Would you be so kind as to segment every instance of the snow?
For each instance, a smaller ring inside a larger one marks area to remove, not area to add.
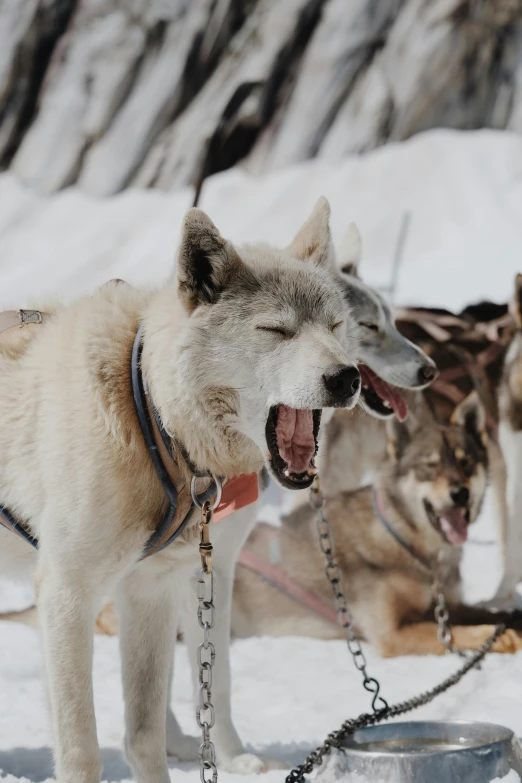
[[[333,233],[338,242],[351,219],[358,223],[363,237],[363,274],[367,280],[382,286],[389,284],[393,252],[404,211],[412,214],[395,301],[458,308],[483,296],[504,302],[510,296],[514,275],[522,266],[522,138],[508,133],[431,131],[400,145],[389,145],[363,157],[350,157],[338,165],[316,160],[254,180],[238,169],[216,176],[205,185],[202,204],[225,235],[236,241],[267,239],[279,244],[288,243],[321,192],[331,200]],[[181,217],[191,203],[191,192],[128,191],[108,199],[96,199],[71,188],[51,197],[41,197],[20,185],[11,174],[0,175],[0,278],[2,282],[2,307],[76,296],[114,276],[134,283],[157,283],[171,271]],[[344,720],[369,708],[369,701],[343,643],[291,638],[254,638],[234,642],[232,647],[233,709],[236,726],[248,747],[296,764]],[[12,622],[0,622],[0,773],[2,783],[52,781],[49,726],[42,672],[42,654],[38,631]],[[504,724],[522,736],[522,713],[518,683],[522,681],[522,652],[512,656],[490,655],[481,670],[471,672],[460,684],[414,715],[419,719],[472,719]],[[94,684],[99,737],[108,781],[126,781],[131,775],[119,753],[124,726],[117,639],[97,636],[95,640]],[[454,657],[382,660],[366,648],[370,671],[382,682],[383,693],[390,702],[402,700],[436,684],[460,665]],[[489,598],[501,573],[492,510],[488,502],[467,546],[464,563],[465,592],[469,601]],[[174,706],[185,731],[196,732],[187,652],[182,645],[176,659]],[[30,588],[3,581],[0,585],[0,610],[24,608],[33,600]],[[172,764],[172,780],[194,783],[200,778],[195,764]],[[279,498],[271,494],[262,516],[275,522]],[[333,760],[321,776],[323,781],[340,779]],[[281,772],[269,772],[263,780],[281,782]],[[234,775],[219,773],[223,783],[239,780]],[[515,772],[502,779],[502,783],[520,781]]]
[[[392,258],[404,212],[412,213],[399,279],[396,300],[457,308],[483,295],[504,302],[511,293],[514,273],[519,270],[522,241],[522,136],[493,131],[467,133],[441,130],[421,134],[404,143],[388,145],[364,156],[347,157],[343,162],[311,161],[256,179],[237,169],[215,176],[205,184],[200,206],[206,209],[224,235],[236,242],[266,240],[279,244],[288,243],[321,193],[331,200],[333,237],[339,243],[347,226],[355,219],[363,236],[363,274],[369,282],[386,285],[390,283]],[[122,277],[132,283],[159,282],[171,271],[182,216],[192,203],[192,191],[185,189],[170,194],[154,190],[128,190],[114,197],[99,200],[73,188],[49,197],[40,196],[18,183],[13,174],[0,175],[0,273],[2,281],[2,303],[22,304],[30,297],[75,296],[112,277]]]

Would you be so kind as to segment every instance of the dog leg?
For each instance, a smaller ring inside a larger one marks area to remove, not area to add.
[[[499,544],[501,553],[502,562],[506,564],[507,552],[508,520],[508,511],[506,494],[507,492],[507,470],[503,455],[498,443],[490,439],[488,443],[488,457],[491,487],[494,506],[498,527]]]
[[[501,422],[499,429],[499,439],[504,457],[507,474],[506,493],[508,517],[503,576],[492,603],[508,604],[517,597],[516,586],[522,575],[522,489],[520,478],[522,471],[522,432],[514,432],[507,423]]]
[[[97,740],[92,687],[92,667],[94,608],[94,597],[84,585],[80,586],[76,580],[59,581],[54,572],[43,567],[38,582],[37,599],[44,646],[55,747],[56,776],[58,783],[99,783],[102,771],[102,764]]]
[[[394,657],[404,655],[443,655],[446,650],[444,646],[437,638],[437,627],[436,623],[420,622],[397,629],[380,638],[377,643],[377,647],[382,657]],[[452,629],[455,646],[460,650],[475,650],[493,633],[495,625],[481,625],[477,626],[454,626]],[[495,643],[492,648],[492,652],[503,653],[513,653],[522,648],[522,636],[513,629],[509,629]]]
[[[165,721],[167,702],[170,660],[175,638],[178,595],[169,564],[160,572],[154,564],[148,561],[142,564],[124,579],[118,590],[117,603],[119,613],[123,687],[125,700],[125,751],[138,783],[169,783],[167,763]]]

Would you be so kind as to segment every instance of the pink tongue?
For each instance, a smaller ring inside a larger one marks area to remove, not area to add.
[[[368,367],[359,365],[359,369],[364,383],[368,383],[383,401],[388,401],[399,422],[403,422],[407,419],[408,413],[408,408],[404,399],[398,391],[391,387],[388,383],[378,376],[371,370]]]
[[[315,451],[315,442],[313,432],[313,410],[298,410],[290,408],[284,405],[280,405],[276,427],[276,435],[279,452],[287,464],[290,472],[295,473],[305,472],[309,467]]]
[[[464,510],[455,508],[447,510],[441,515],[440,520],[441,527],[445,534],[449,542],[455,545],[461,545],[467,540],[468,532],[468,526]]]

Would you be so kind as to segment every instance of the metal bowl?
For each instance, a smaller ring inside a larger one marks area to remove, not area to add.
[[[498,777],[502,778],[512,769],[522,777],[522,748],[511,730],[494,724],[464,721],[446,722],[422,722],[412,721],[369,727],[358,731],[343,743],[343,755],[338,761],[348,780],[350,773],[356,773],[370,783],[488,783]]]

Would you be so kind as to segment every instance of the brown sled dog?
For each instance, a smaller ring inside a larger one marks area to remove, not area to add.
[[[402,425],[395,419],[388,423],[388,455],[378,471],[374,490],[369,486],[352,492],[342,492],[326,499],[325,514],[331,526],[337,561],[342,571],[345,593],[361,636],[375,646],[383,656],[414,654],[442,654],[445,649],[437,637],[437,626],[432,617],[431,569],[436,563],[450,608],[454,642],[459,649],[475,649],[492,633],[494,624],[505,616],[461,604],[459,566],[462,544],[481,507],[487,481],[487,440],[484,410],[475,391],[454,409],[448,424],[437,424],[424,399],[425,392],[410,401],[410,417]],[[240,565],[237,570],[232,628],[237,637],[259,634],[312,636],[325,639],[343,636],[338,626],[278,590],[255,572]],[[324,561],[318,546],[314,509],[303,506],[284,519],[280,535],[281,563],[289,575],[326,604],[331,601],[330,586],[324,576]],[[522,636],[510,628],[495,645],[496,652],[512,652],[522,648]],[[266,531],[255,530],[248,545],[258,556],[266,555]]]

